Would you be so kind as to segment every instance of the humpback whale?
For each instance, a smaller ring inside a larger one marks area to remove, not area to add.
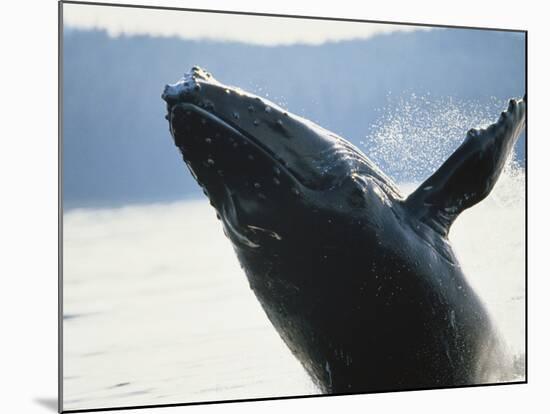
[[[235,251],[251,287],[273,326],[322,392],[336,394],[470,385],[498,381],[494,368],[503,363],[500,340],[486,308],[468,282],[448,240],[449,229],[460,213],[484,199],[494,186],[525,123],[526,99],[511,100],[496,122],[485,129],[469,129],[461,146],[415,191],[405,198],[395,184],[361,151],[341,137],[262,98],[235,87],[224,85],[203,69],[195,67],[178,82],[165,87],[162,97],[166,102],[170,133],[191,173],[209,199]]]

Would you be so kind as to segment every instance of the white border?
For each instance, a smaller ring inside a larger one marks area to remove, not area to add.
[[[3,411],[33,413],[54,412],[36,400],[54,400],[57,392],[57,59],[57,5],[55,0],[12,1],[1,5],[2,62],[0,75],[2,104],[0,162],[0,185],[2,197],[0,220],[1,249],[0,272],[2,283],[0,300],[2,328],[0,371]],[[226,9],[257,12],[443,24],[500,27],[529,30],[529,330],[529,384],[525,385],[308,399],[139,410],[134,412],[183,413],[254,413],[258,411],[270,413],[289,412],[393,412],[452,413],[477,412],[516,413],[546,406],[549,336],[547,325],[549,285],[546,261],[548,253],[548,176],[549,138],[545,126],[549,104],[548,21],[541,2],[463,0],[451,3],[425,0],[360,2],[349,0],[328,3],[281,0],[266,3],[248,0],[225,0],[150,1],[140,0],[142,4],[195,8]]]

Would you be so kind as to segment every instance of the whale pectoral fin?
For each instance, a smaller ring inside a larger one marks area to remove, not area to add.
[[[503,112],[497,122],[484,129],[479,130],[473,129],[468,132],[465,140],[434,174],[423,183],[404,201],[406,205],[414,216],[429,225],[440,234],[446,236],[452,224],[461,212],[483,200],[490,192],[494,186],[525,124],[526,108],[526,101],[525,97],[521,100],[510,100],[507,110]]]

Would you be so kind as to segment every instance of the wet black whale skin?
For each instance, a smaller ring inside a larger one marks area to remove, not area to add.
[[[360,151],[342,138],[259,97],[222,84],[200,68],[194,68],[178,84],[167,86],[164,92],[171,134],[190,170],[216,210],[254,292],[277,332],[324,393],[348,393],[467,385],[496,380],[495,368],[503,363],[497,335],[486,310],[462,272],[447,238],[450,226],[460,212],[482,200],[491,191],[524,124],[526,100],[512,101],[496,123],[484,130],[470,130],[464,142],[438,170],[409,197],[404,199],[395,185]]]

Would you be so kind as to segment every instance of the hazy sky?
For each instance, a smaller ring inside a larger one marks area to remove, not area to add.
[[[346,22],[317,20],[252,16],[166,10],[160,10],[72,4],[63,4],[64,25],[88,29],[97,28],[106,29],[113,37],[122,33],[131,34],[146,34],[164,36],[180,36],[187,39],[205,39],[238,41],[266,45],[301,43],[318,44],[328,41],[361,38],[367,38],[376,34],[386,32],[420,30],[415,26]]]

